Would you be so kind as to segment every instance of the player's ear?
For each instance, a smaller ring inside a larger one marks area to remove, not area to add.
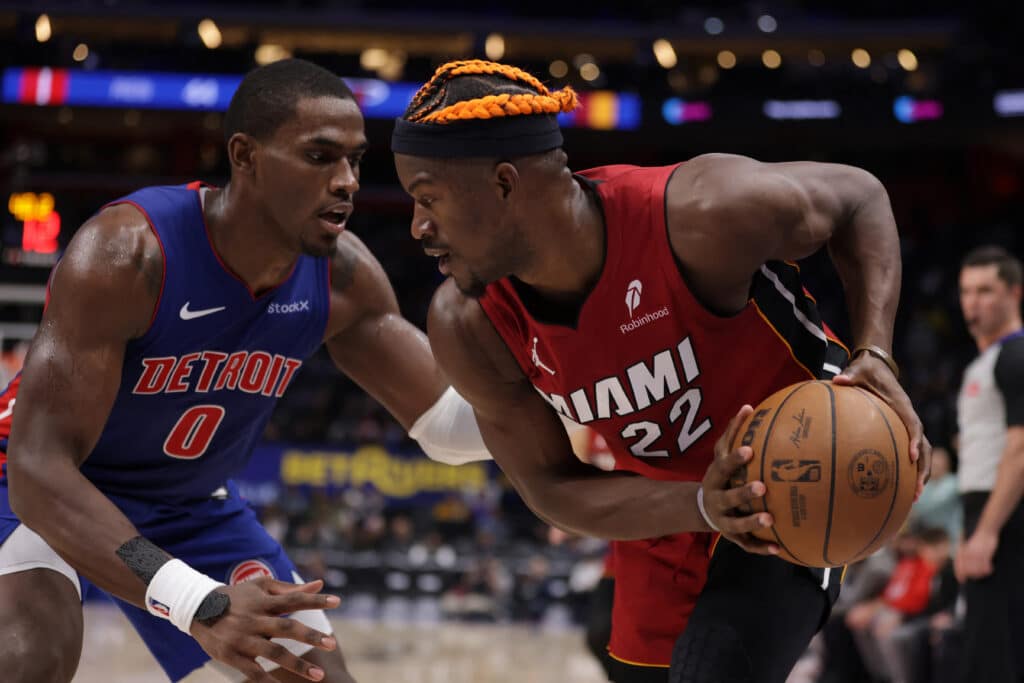
[[[227,144],[228,150],[228,158],[233,172],[238,172],[247,174],[253,172],[253,158],[256,148],[255,140],[250,136],[244,133],[239,132],[232,135]]]
[[[495,188],[499,194],[499,198],[503,200],[508,199],[514,191],[518,188],[520,180],[518,170],[511,162],[505,161],[500,161],[494,168],[493,175]]]

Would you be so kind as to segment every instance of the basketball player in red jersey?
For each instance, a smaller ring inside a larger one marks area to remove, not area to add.
[[[620,664],[615,683],[640,681],[781,683],[828,613],[840,573],[796,567],[773,557],[777,546],[756,541],[748,532],[772,524],[770,514],[735,515],[736,507],[764,493],[762,481],[729,489],[729,475],[752,455],[748,447],[728,451],[739,422],[768,394],[797,381],[835,376],[834,382],[868,387],[894,407],[908,426],[922,486],[927,475],[929,447],[889,355],[901,273],[896,226],[883,185],[862,169],[815,163],[764,164],[739,156],[707,155],[667,168],[609,166],[574,175],[568,168],[555,115],[577,105],[572,90],[552,91],[523,70],[490,62],[468,61],[442,65],[396,123],[392,143],[400,182],[415,202],[411,233],[452,277],[436,292],[427,324],[433,350],[457,389],[473,404],[488,449],[538,516],[575,532],[616,539],[616,590],[610,653]],[[847,352],[822,323],[792,261],[827,245],[845,287],[856,345],[846,370]],[[581,465],[572,455],[557,413],[592,427],[604,436],[617,458],[617,472],[606,473]],[[715,529],[725,538],[713,550]]]

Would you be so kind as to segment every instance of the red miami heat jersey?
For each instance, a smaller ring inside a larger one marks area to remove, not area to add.
[[[848,354],[821,322],[812,299],[799,284],[797,265],[778,262],[766,263],[755,273],[747,306],[731,317],[720,317],[705,309],[692,295],[682,277],[668,239],[664,190],[676,166],[657,168],[612,166],[588,170],[577,177],[594,191],[604,214],[606,240],[605,262],[599,280],[582,305],[574,326],[543,319],[543,303],[523,284],[509,277],[489,285],[479,303],[531,382],[556,411],[599,432],[616,458],[616,468],[656,479],[700,480],[712,458],[715,442],[744,402],[754,405],[777,390],[795,382],[838,373]],[[705,533],[682,533],[660,538],[612,543],[615,592],[609,653],[615,659],[637,666],[668,667],[677,637],[682,633],[706,580],[712,537]]]
[[[702,306],[691,293],[681,275],[668,238],[665,208],[665,188],[676,166],[649,168],[619,165],[592,169],[578,175],[596,193],[605,219],[606,251],[602,274],[581,308],[575,327],[540,320],[529,288],[508,277],[490,285],[479,303],[531,382],[557,412],[600,433],[616,457],[616,467],[656,479],[700,480],[713,455],[713,445],[743,403],[755,405],[775,391],[795,382],[837,373],[847,354],[821,322],[812,299],[799,284],[796,264],[768,262],[756,273],[747,306],[731,317],[719,317]]]

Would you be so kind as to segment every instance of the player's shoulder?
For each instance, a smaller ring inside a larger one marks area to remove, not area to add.
[[[670,178],[667,190],[671,199],[682,200],[688,208],[706,211],[718,205],[712,201],[722,193],[738,191],[755,176],[755,172],[764,166],[761,162],[746,156],[722,153],[709,153],[694,157],[680,164]]]
[[[502,343],[478,299],[468,296],[459,290],[453,278],[448,278],[435,292],[430,305],[428,315],[428,332],[432,341],[436,339],[444,348],[465,349],[481,349]]]
[[[127,337],[138,337],[148,328],[163,287],[164,261],[161,246],[146,217],[140,210],[129,204],[116,204],[104,208],[84,223],[72,239],[51,276],[49,288],[48,318],[78,320],[86,316],[95,326],[103,325]]]
[[[427,325],[432,351],[441,365],[465,395],[481,396],[497,382],[507,389],[525,380],[521,370],[478,300],[463,293],[456,287],[454,279],[450,278],[435,291],[429,310]]]
[[[337,248],[330,258],[330,314],[327,336],[329,338],[346,330],[357,321],[374,316],[398,313],[398,304],[392,285],[380,263],[365,244],[356,235],[345,231],[337,239]]]
[[[367,246],[356,235],[346,231],[337,238],[337,248],[330,260],[330,277],[332,295],[350,296],[354,294],[362,296],[375,293],[392,294],[392,288],[383,267]]]
[[[461,292],[457,287],[453,278],[449,278],[436,289],[431,302],[429,312],[429,320],[437,322],[445,330],[452,330],[461,331],[465,328],[474,326],[486,318],[482,308],[477,301]]]
[[[58,266],[61,271],[77,271],[95,276],[103,274],[117,279],[118,275],[133,275],[141,273],[159,285],[163,276],[164,260],[161,245],[148,219],[142,211],[132,204],[120,203],[106,206],[83,224],[71,240]]]

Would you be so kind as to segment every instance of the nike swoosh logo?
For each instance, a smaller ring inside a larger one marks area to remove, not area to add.
[[[213,308],[198,310],[194,310],[190,311],[188,308],[190,302],[186,302],[179,311],[179,315],[182,320],[191,320],[212,314],[226,309],[226,306],[222,306]]]

